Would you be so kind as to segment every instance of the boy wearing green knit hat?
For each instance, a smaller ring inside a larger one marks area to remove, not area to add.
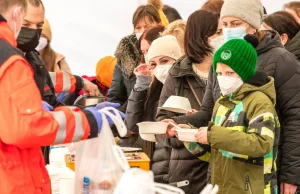
[[[279,124],[275,109],[276,95],[274,85],[274,81],[272,77],[267,77],[263,72],[256,72],[256,67],[257,55],[253,45],[257,41],[252,37],[245,37],[248,41],[241,39],[234,39],[227,42],[216,52],[213,61],[213,69],[217,77],[223,97],[218,100],[214,107],[212,122],[208,127],[202,127],[196,135],[197,140],[201,144],[209,144],[211,148],[210,166],[211,170],[211,184],[219,186],[219,194],[228,194],[239,193],[237,194],[265,193],[274,194],[278,193],[275,162],[277,151],[279,136]]]

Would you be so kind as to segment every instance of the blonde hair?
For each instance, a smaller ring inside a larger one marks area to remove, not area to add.
[[[284,5],[285,10],[286,8],[294,10],[299,18],[300,18],[300,2],[296,1],[292,1],[294,2],[290,2]]]
[[[176,20],[168,25],[166,29],[162,34],[162,36],[170,35],[175,36],[183,54],[185,53],[184,50],[184,38],[186,25],[186,21],[182,20]]]
[[[54,50],[52,49],[50,44],[48,44],[44,49],[42,53],[41,54],[41,58],[45,65],[47,70],[50,72],[55,72],[56,58],[56,54]]]

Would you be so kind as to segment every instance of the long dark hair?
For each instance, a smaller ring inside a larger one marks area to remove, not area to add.
[[[288,35],[289,40],[288,41],[294,38],[300,30],[300,26],[297,22],[295,18],[289,13],[285,11],[278,11],[274,13],[267,16],[263,21],[265,24],[269,26],[273,29],[277,31],[280,35],[284,34],[284,33]]]
[[[171,23],[177,20],[181,20],[182,18],[179,13],[176,9],[168,5],[164,5],[163,7],[163,11],[167,18],[169,22],[170,23]]]
[[[152,119],[156,117],[156,110],[154,107],[157,103],[158,102],[163,88],[163,84],[155,77],[154,77],[150,87],[148,91],[146,100],[145,109],[145,114],[144,120],[147,121],[156,121]],[[152,158],[155,148],[155,144],[154,142],[144,141],[144,152],[151,158]]]
[[[184,41],[184,47],[186,56],[194,63],[201,63],[205,57],[206,56],[207,56],[213,52],[213,48],[209,45],[208,40],[209,37],[213,35],[217,32],[218,23],[219,19],[217,14],[215,13],[203,10],[198,10],[189,16],[187,23]]]
[[[146,40],[149,44],[150,45],[151,45],[153,41],[160,37],[160,34],[165,30],[164,26],[160,25],[158,25],[153,27],[152,27],[144,31],[144,32],[140,38],[139,41],[139,47],[138,47],[140,52],[142,56],[141,63],[145,63],[144,55],[142,55],[141,46],[141,42],[142,40]]]

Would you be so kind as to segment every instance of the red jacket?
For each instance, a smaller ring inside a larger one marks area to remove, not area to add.
[[[48,145],[67,143],[97,136],[98,127],[89,124],[96,123],[95,119],[90,112],[81,110],[75,107],[58,107],[52,112],[47,112],[43,110],[42,103],[42,99],[33,77],[33,71],[27,62],[15,48],[17,44],[13,33],[8,26],[4,19],[0,14],[0,86],[1,90],[0,95],[0,179],[0,194],[17,194],[21,193],[36,194],[50,194],[50,182],[41,151],[40,147]]]

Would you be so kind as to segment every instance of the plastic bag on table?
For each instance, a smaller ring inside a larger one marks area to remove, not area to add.
[[[121,117],[116,109],[109,107],[99,110],[102,114],[102,121],[103,119],[102,129],[97,138],[92,139],[81,142],[77,144],[76,151],[76,163],[75,194],[112,194],[120,178],[124,171],[124,167],[121,166],[115,153],[113,150],[113,146],[116,145],[114,138],[107,120],[106,115],[110,117],[114,121],[120,135],[121,136],[125,136],[127,132],[126,127]],[[110,111],[114,111],[115,115],[110,112]]]
[[[136,168],[132,168],[125,172],[120,180],[120,181],[114,193],[115,194],[184,194],[184,193],[181,189],[171,186],[168,185],[160,184],[154,182],[154,176],[152,172],[150,171],[145,171],[141,169]]]
[[[122,176],[115,191],[114,190],[114,194],[184,194],[184,192],[180,189],[169,185],[159,184],[154,182],[154,176],[152,171],[145,171],[141,169],[135,168],[130,168],[125,156],[122,150],[119,146],[114,146],[113,152],[114,151],[117,157],[116,157],[125,172]]]
[[[219,187],[216,185],[214,186],[210,184],[208,184],[201,192],[200,194],[217,194],[218,190],[219,192]]]

